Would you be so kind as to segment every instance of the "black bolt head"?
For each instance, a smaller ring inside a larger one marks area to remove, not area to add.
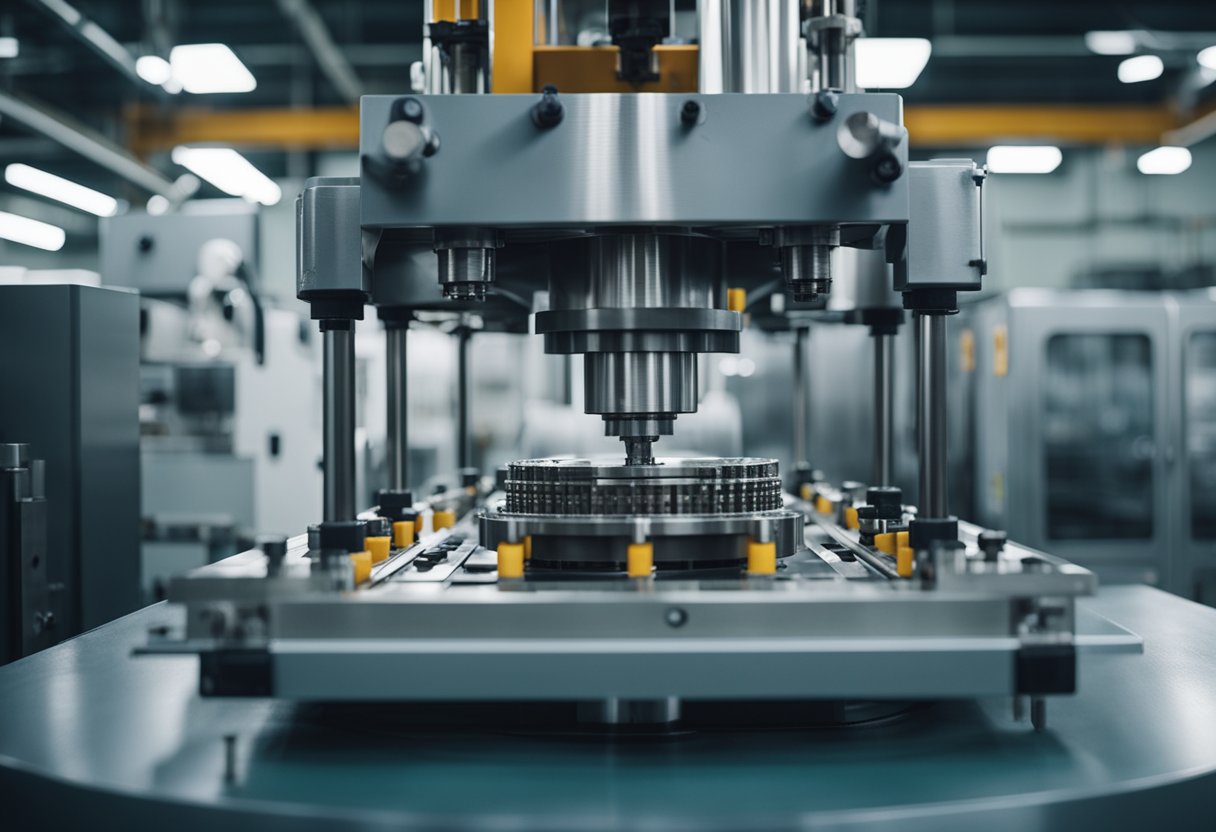
[[[696,125],[700,118],[702,110],[702,106],[698,101],[689,99],[683,103],[680,113],[680,118],[683,125],[690,127]]]
[[[875,180],[882,184],[889,184],[899,179],[903,171],[903,165],[895,155],[887,153],[881,156],[874,163],[872,173]]]
[[[400,100],[400,117],[416,123],[422,121],[424,110],[421,102],[414,98],[405,98]]]
[[[827,121],[832,119],[838,111],[839,103],[839,94],[836,90],[828,89],[817,92],[812,105],[812,116],[819,121]]]

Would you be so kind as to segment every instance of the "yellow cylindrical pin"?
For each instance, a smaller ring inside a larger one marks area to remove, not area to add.
[[[349,556],[354,569],[354,580],[356,584],[360,584],[366,581],[370,577],[372,564],[372,554],[368,551],[361,551],[363,552],[350,553]]]
[[[525,561],[530,561],[532,554],[532,536],[530,535],[525,536],[523,541]]]
[[[897,550],[896,561],[896,570],[900,577],[909,578],[913,576],[915,551],[911,548],[906,546],[902,546]]]
[[[898,549],[910,546],[910,532],[905,530],[896,532],[896,548],[898,553]]]
[[[775,542],[763,542],[749,541],[747,549],[747,570],[749,575],[774,575],[777,567],[776,548]]]
[[[815,500],[815,510],[821,514],[832,514],[834,510],[834,506],[831,500],[823,495],[818,495]]]
[[[809,502],[812,500],[813,493],[811,484],[807,483],[801,483],[799,491],[799,495],[802,500]]]
[[[403,548],[407,547],[413,543],[416,530],[415,525],[415,521],[399,521],[393,523],[392,527],[395,546],[398,548]]]
[[[649,542],[643,543],[632,543],[627,546],[627,573],[630,578],[643,578],[652,576],[654,566],[653,549],[653,544]]]
[[[874,547],[880,551],[890,555],[895,555],[897,550],[897,535],[894,533],[883,533],[874,535]]]
[[[499,579],[522,579],[524,575],[525,547],[523,543],[516,543],[500,542],[497,547],[497,570]]]
[[[747,293],[745,288],[729,288],[727,295],[727,307],[729,311],[742,313],[745,311],[747,302]]]
[[[845,527],[851,530],[855,530],[859,529],[859,517],[857,509],[852,506],[850,506],[845,509]]]
[[[432,525],[435,531],[443,529],[450,528],[455,525],[456,519],[455,511],[445,510],[437,510],[433,512]]]
[[[371,563],[375,564],[386,560],[389,556],[392,541],[390,537],[386,536],[373,536],[365,538],[365,544],[366,550],[371,554]]]

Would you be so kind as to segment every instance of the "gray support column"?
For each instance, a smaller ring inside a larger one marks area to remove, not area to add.
[[[872,336],[874,345],[874,420],[872,486],[891,486],[893,477],[894,390],[894,335],[876,334]]]
[[[806,347],[808,330],[802,326],[794,330],[793,365],[793,408],[792,419],[793,459],[795,463],[807,462],[809,426],[808,417],[808,391],[809,385]]]
[[[323,325],[323,415],[324,469],[324,520],[328,522],[352,520],[356,517],[355,498],[355,371],[354,324],[350,321],[325,321]]]
[[[946,435],[947,413],[946,388],[946,326],[945,315],[917,312],[915,318],[917,333],[917,412],[919,471],[919,516],[923,518],[943,518],[948,516],[947,503],[947,466]]]
[[[470,382],[469,351],[472,333],[466,328],[462,328],[458,331],[457,428],[457,468],[471,467],[472,461],[470,431]]]
[[[407,347],[408,329],[405,323],[392,322],[386,326],[387,410],[386,450],[388,473],[388,488],[402,490],[408,489],[407,373]]]

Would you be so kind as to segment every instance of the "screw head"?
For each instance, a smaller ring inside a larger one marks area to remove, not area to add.
[[[700,102],[691,99],[684,102],[681,108],[680,115],[681,122],[687,126],[693,126],[699,121],[702,111],[702,107]]]
[[[820,121],[828,121],[838,112],[839,102],[839,95],[837,91],[830,89],[817,92],[812,105],[812,116]]]
[[[684,609],[677,607],[671,607],[666,610],[665,615],[665,620],[668,625],[673,628],[678,628],[684,625],[688,619],[688,614]]]

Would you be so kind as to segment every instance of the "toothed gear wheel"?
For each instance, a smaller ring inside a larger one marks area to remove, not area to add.
[[[510,464],[505,485],[506,495],[505,512],[521,514],[568,515],[706,515],[751,513],[777,510],[782,507],[782,492],[776,460],[755,458],[658,459],[654,465],[626,466],[617,460],[605,461],[571,458],[521,460]]]

